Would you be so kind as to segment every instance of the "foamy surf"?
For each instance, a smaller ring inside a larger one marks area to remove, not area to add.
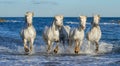
[[[80,51],[79,55],[80,54],[96,54],[95,51],[95,47],[92,43],[90,48],[89,49],[87,42],[88,41],[84,41],[80,48],[81,48]],[[104,42],[100,42],[99,45],[99,49],[98,54],[105,53],[107,53],[112,52],[113,46],[113,44],[106,43]],[[67,54],[68,52],[74,54],[74,44],[70,49],[68,46],[67,51],[68,49]],[[64,53],[65,49],[64,51],[61,49]]]
[[[100,42],[99,45],[99,49],[98,54],[101,54],[108,53],[112,52],[113,48],[113,44],[106,43],[104,42]],[[85,40],[84,42],[81,46],[80,53],[78,54],[96,54],[95,51],[95,45],[94,47],[92,43],[91,45],[91,47],[89,50],[87,42]],[[59,44],[59,49],[58,54],[75,54],[74,51],[74,46],[73,44],[70,48],[67,44],[64,48],[63,44]],[[47,51],[47,46],[48,45],[44,44],[39,46],[34,45],[34,54],[37,53],[38,53],[42,52],[47,53],[46,49]],[[54,44],[51,48],[51,52],[52,54],[54,49],[56,45],[56,44]],[[23,50],[18,52],[22,53],[24,51],[22,47],[17,50],[21,50],[21,49]]]
[[[112,46],[114,45],[109,43],[103,42],[99,42],[99,50],[97,54],[104,54],[113,52],[114,54],[114,51],[112,51],[116,49]],[[86,40],[85,39],[82,45],[81,45],[79,54],[88,54],[95,55],[96,54],[95,51],[95,47],[92,43],[91,46],[90,48],[89,48]],[[14,46],[18,48],[16,49],[11,49],[8,47],[0,46],[0,52],[2,53],[3,52],[7,53],[8,52],[11,54],[25,54],[24,47],[22,46]],[[74,45],[75,47],[74,43],[70,48],[70,45],[69,47],[67,43],[64,48],[63,44],[60,43],[59,45],[59,49],[58,54],[68,54],[66,55],[71,54],[75,54],[74,51]],[[47,46],[42,40],[40,45],[34,44],[34,46],[33,55],[37,55],[35,54],[40,55],[42,53],[47,54],[47,53],[46,49],[47,51]],[[50,53],[54,54],[54,51],[53,53],[55,46],[56,48],[56,44],[53,44],[52,48],[51,46],[51,52]]]

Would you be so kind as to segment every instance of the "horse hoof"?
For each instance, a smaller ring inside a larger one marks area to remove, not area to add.
[[[75,47],[75,53],[78,54],[80,49],[79,47]]]
[[[80,51],[75,51],[75,54],[78,54],[79,52]]]
[[[98,53],[98,49],[97,50],[96,48],[95,53]]]
[[[58,51],[56,50],[54,50],[54,52],[56,55]]]
[[[29,49],[28,48],[24,48],[25,52],[29,52]]]

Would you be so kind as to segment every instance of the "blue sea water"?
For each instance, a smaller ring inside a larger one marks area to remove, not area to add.
[[[6,20],[6,22],[0,23],[0,66],[15,66],[13,65],[20,66],[119,66],[120,64],[120,24],[117,23],[120,21],[120,18],[118,17],[102,17],[100,21],[100,25],[102,33],[102,35],[101,39],[99,43],[99,54],[91,53],[93,54],[87,54],[83,51],[82,50],[80,54],[73,54],[71,49],[71,53],[67,53],[67,50],[62,49],[62,45],[60,45],[60,50],[58,54],[46,54],[46,45],[43,40],[42,37],[42,33],[45,26],[50,26],[54,18],[52,17],[34,17],[33,22],[33,24],[37,32],[37,36],[35,40],[34,47],[34,54],[32,55],[25,55],[24,52],[22,40],[20,36],[20,32],[21,30],[25,25],[24,17],[0,17]],[[71,27],[77,27],[79,23],[78,17],[65,17],[64,20],[64,25],[68,25]],[[86,27],[85,32],[86,34],[89,30],[91,26],[92,18],[90,17],[88,17],[87,21],[87,25]],[[85,45],[87,45],[87,41],[88,40],[84,39],[83,47],[86,48]]]

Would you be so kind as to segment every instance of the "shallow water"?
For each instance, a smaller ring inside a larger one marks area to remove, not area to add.
[[[33,23],[35,27],[37,32],[37,36],[34,45],[34,54],[32,55],[25,55],[24,53],[23,44],[19,34],[21,30],[25,25],[24,18],[22,17],[1,17],[7,20],[5,23],[0,23],[0,65],[3,66],[11,66],[16,65],[21,66],[25,65],[26,66],[54,66],[58,65],[59,66],[92,66],[119,66],[120,64],[120,28],[120,24],[116,23],[120,20],[120,18],[112,17],[107,17],[101,18],[100,25],[102,32],[102,37],[99,44],[99,52],[98,54],[94,53],[93,49],[91,47],[91,51],[87,49],[87,41],[85,38],[83,45],[82,45],[80,54],[74,54],[73,49],[74,46],[71,47],[73,48],[68,48],[64,49],[61,43],[60,45],[60,49],[58,54],[56,54],[52,53],[53,49],[52,49],[50,54],[47,54],[46,51],[46,45],[42,39],[42,32],[45,26],[51,25],[51,23],[53,20],[53,18],[51,17],[47,18],[40,17],[36,17],[33,19]],[[79,23],[79,20],[76,18],[78,17],[66,17],[64,20],[64,24],[66,25],[70,25],[70,27],[77,27]],[[90,27],[90,23],[92,20],[92,18],[88,18],[85,33],[89,31]],[[54,46],[53,47],[54,49]],[[88,53],[89,52],[91,53]]]

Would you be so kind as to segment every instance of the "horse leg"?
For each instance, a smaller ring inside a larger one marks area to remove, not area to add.
[[[95,52],[98,52],[99,46],[98,42],[95,42],[96,46]]]
[[[78,54],[80,49],[79,46],[79,40],[75,40],[76,45],[74,51],[77,55]]]
[[[54,53],[58,53],[59,47],[58,48],[59,43],[58,41],[55,49],[54,48]]]
[[[27,45],[27,40],[26,39],[22,40],[24,41],[24,48],[25,52],[29,52],[29,49]]]
[[[51,42],[52,41],[48,40],[47,45],[48,45],[47,49],[47,53],[50,53],[51,46]]]
[[[32,53],[33,49],[33,47],[34,39],[31,39],[30,44],[30,55]]]

